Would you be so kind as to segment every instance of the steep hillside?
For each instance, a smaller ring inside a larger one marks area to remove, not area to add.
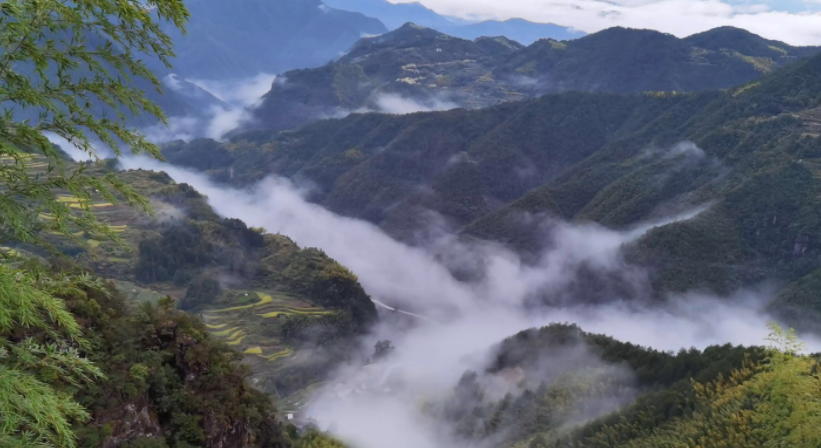
[[[351,112],[372,111],[399,113],[460,107],[477,108],[539,96],[546,93],[568,91],[634,93],[650,91],[672,91],[689,92],[728,88],[754,80],[778,68],[818,52],[817,48],[798,48],[761,38],[748,32],[732,28],[721,28],[683,39],[654,31],[614,28],[567,42],[545,39],[526,47],[502,37],[464,40],[411,24],[406,25],[383,36],[363,39],[346,55],[334,63],[316,69],[287,72],[272,88],[256,111],[255,128],[276,130],[295,129],[316,119],[343,116]]]
[[[76,428],[80,448],[110,447],[175,447],[196,446],[211,448],[227,446],[282,447],[290,445],[288,437],[283,430],[269,398],[248,385],[246,367],[237,365],[240,355],[209,334],[205,325],[193,316],[174,309],[173,301],[162,300],[156,305],[146,302],[136,306],[109,284],[107,293],[91,288],[61,297],[83,327],[83,331],[89,342],[86,348],[89,359],[102,369],[104,376],[89,386],[74,391],[80,403],[90,411],[91,419]]]
[[[166,174],[147,171],[121,172],[123,182],[151,199],[155,215],[149,216],[128,206],[94,198],[93,210],[99,219],[108,222],[121,241],[112,241],[78,231],[71,241],[56,235],[48,235],[55,247],[101,276],[116,281],[117,286],[127,297],[154,302],[168,296],[174,299],[178,307],[200,317],[211,337],[245,354],[244,361],[251,365],[257,387],[268,393],[284,398],[320,379],[331,367],[351,354],[353,340],[378,319],[375,307],[352,273],[328,257],[320,249],[302,249],[286,236],[265,234],[263,229],[249,229],[242,221],[222,218],[215,214],[204,197],[187,185],[174,183]],[[9,245],[2,250],[37,254],[42,252],[26,245]],[[101,175],[112,169],[102,161],[89,169]],[[59,200],[79,209],[76,198],[65,192]],[[34,172],[48,169],[34,157],[29,164]],[[314,357],[302,357],[303,349],[310,349]]]
[[[817,417],[818,399],[802,399],[802,393],[818,387],[818,378],[812,372],[819,367],[817,359],[795,355],[791,350],[796,341],[776,329],[774,335],[781,351],[753,347],[713,346],[702,351],[693,349],[667,353],[620,342],[606,336],[586,333],[574,326],[553,325],[522,332],[502,342],[496,349],[495,360],[486,372],[466,372],[443,405],[429,407],[436,416],[452,423],[458,438],[489,443],[495,446],[531,448],[564,447],[757,446],[776,440],[793,441],[799,446],[816,446],[821,435],[805,423]],[[775,416],[786,409],[793,409],[795,419],[782,419]],[[496,399],[500,385],[510,392]]]
[[[232,142],[220,145],[202,141],[165,147],[169,160],[210,172],[217,179],[241,184],[256,181],[272,173],[294,178],[308,178],[316,184],[313,200],[338,213],[370,220],[399,238],[409,241],[430,222],[429,211],[437,212],[451,228],[470,236],[500,241],[524,253],[537,254],[544,243],[540,215],[578,221],[595,221],[613,228],[627,228],[635,223],[704,206],[710,210],[693,219],[654,230],[628,250],[629,261],[648,268],[656,294],[704,289],[723,294],[770,279],[783,286],[821,269],[819,229],[819,113],[821,102],[821,57],[815,56],[771,74],[754,83],[726,92],[627,95],[580,93],[551,94],[534,101],[512,103],[477,111],[460,110],[399,116],[369,114],[319,122],[291,133],[257,132],[239,136]],[[801,305],[790,314],[797,317],[816,309],[818,301],[797,298],[778,302]],[[818,285],[810,280],[801,285]]]
[[[319,68],[286,72],[263,98],[261,105],[254,111],[256,127],[267,129],[294,129],[319,118],[342,116],[354,111],[369,110],[396,112],[454,107],[458,104],[469,104],[474,107],[483,107],[522,97],[514,92],[499,92],[490,79],[477,80],[489,73],[487,68],[496,56],[521,50],[521,45],[503,38],[485,39],[470,41],[451,37],[428,28],[408,24],[382,36],[360,40],[344,57],[333,63]]]

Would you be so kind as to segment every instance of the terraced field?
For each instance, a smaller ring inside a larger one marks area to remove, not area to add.
[[[89,202],[84,205],[82,199],[64,191],[57,193],[57,200],[72,209],[81,210],[86,206],[95,213],[100,221],[110,223],[114,220],[121,221],[111,227],[112,232],[122,234],[127,230],[127,226],[124,222],[133,219],[134,212],[130,207],[114,204],[98,195],[92,195]],[[50,173],[49,169],[51,164],[45,156],[31,154],[21,154],[16,157],[4,156],[0,157],[0,165],[6,165],[21,164],[25,166],[31,176],[47,177]],[[69,244],[65,235],[53,231],[47,233],[47,239],[59,247]],[[96,250],[105,249],[100,241],[88,237],[84,240],[83,249],[92,252]],[[48,212],[40,212],[39,217],[44,220],[51,221],[56,218]],[[21,248],[7,248],[3,251],[10,255],[19,255]],[[72,236],[82,241],[84,233],[79,231],[72,234]],[[124,252],[120,250],[121,259],[125,259]],[[37,253],[36,248],[23,248],[30,249]]]
[[[295,353],[293,349],[285,345],[277,338],[268,335],[277,333],[282,322],[289,317],[299,315],[316,316],[329,315],[333,312],[312,305],[285,294],[279,293],[270,294],[258,291],[242,293],[235,306],[207,309],[202,315],[210,332],[228,344],[236,347],[248,356],[267,363],[279,363],[292,357]]]
[[[22,253],[21,251],[10,247],[4,246],[0,246],[0,253],[12,257],[16,257],[21,255]]]
[[[140,243],[163,234],[165,228],[163,217],[178,220],[197,232],[197,242],[215,253],[220,250],[229,253],[235,249],[231,240],[219,240],[231,227],[222,225],[219,217],[211,211],[205,199],[183,188],[175,189],[173,181],[163,174],[137,170],[120,173],[121,178],[135,190],[150,198],[155,214],[150,215],[125,205],[114,203],[94,192],[87,202],[65,191],[57,193],[57,200],[78,213],[87,208],[114,233],[121,237],[119,242],[74,229],[69,236],[47,229],[44,237],[56,247],[104,277],[113,280],[117,288],[134,302],[155,301],[167,295],[181,302],[189,295],[192,278],[196,276],[217,278],[224,273],[230,277],[230,270],[218,261],[207,261],[197,266],[186,266],[189,277],[181,280],[168,276],[162,279],[148,280],[138,275],[141,260]],[[334,262],[315,250],[300,249],[293,241],[278,235],[265,235],[265,241],[258,242],[249,258],[261,258],[260,269],[267,273],[264,281],[236,276],[232,286],[223,286],[219,296],[200,313],[210,333],[244,355],[244,362],[250,365],[255,381],[262,389],[284,400],[274,384],[279,374],[293,375],[292,368],[303,360],[302,352],[281,339],[283,324],[291,317],[312,316],[318,318],[336,313],[311,303],[312,299],[303,291],[306,282],[311,281]],[[34,156],[24,160],[33,172],[47,172],[48,166]],[[0,254],[17,255],[30,248],[0,245]],[[40,213],[43,220],[56,219],[52,214]],[[90,166],[88,170],[106,170],[105,165]],[[305,387],[310,389],[316,381],[308,379]],[[21,163],[3,159],[0,163]],[[172,244],[167,250],[177,250]]]

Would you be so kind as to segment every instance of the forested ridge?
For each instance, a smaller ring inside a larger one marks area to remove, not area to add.
[[[554,324],[543,328],[524,331],[503,341],[494,349],[495,355],[486,371],[465,373],[450,395],[437,404],[430,405],[427,411],[452,423],[456,437],[468,441],[496,446],[537,448],[548,447],[719,447],[765,446],[769,442],[780,441],[802,446],[816,446],[819,434],[809,422],[818,418],[816,411],[819,401],[802,394],[816,394],[819,386],[817,357],[795,355],[801,345],[793,335],[773,325],[769,347],[712,346],[702,350],[691,349],[668,353],[617,341],[607,336],[587,333],[572,325]],[[503,398],[493,398],[501,377],[510,391]],[[794,412],[795,419],[783,417]]]
[[[317,68],[294,70],[284,73],[254,110],[256,121],[245,126],[256,129],[295,130],[313,121],[365,110],[390,113],[405,113],[409,110],[436,110],[458,107],[473,109],[538,97],[547,93],[578,91],[624,93],[657,92],[693,92],[732,88],[757,79],[781,67],[818,53],[818,47],[796,47],[763,38],[741,29],[729,27],[717,28],[682,39],[656,31],[615,27],[579,38],[565,41],[542,39],[526,47],[503,36],[465,40],[410,23],[381,36],[363,38],[338,60]]]
[[[626,249],[628,262],[646,268],[655,298],[698,289],[724,294],[771,279],[784,288],[821,268],[818,244],[818,109],[821,96],[821,57],[815,56],[785,67],[754,82],[730,90],[699,93],[649,93],[630,95],[576,92],[546,95],[536,100],[507,104],[475,111],[457,110],[396,116],[367,114],[318,122],[294,132],[254,132],[238,135],[223,145],[206,140],[169,144],[162,150],[172,162],[199,168],[221,182],[245,185],[273,174],[312,181],[317,187],[310,199],[337,213],[373,221],[396,238],[413,243],[418,231],[428,225],[431,210],[441,216],[446,226],[468,237],[499,241],[526,256],[538,256],[546,241],[541,223],[552,218],[581,222],[593,221],[615,229],[626,229],[640,222],[705,207],[697,218],[656,229]],[[802,280],[772,304],[772,309],[795,325],[813,326],[814,317],[801,322],[794,318],[816,312],[815,289],[802,296],[795,289],[817,284]]]

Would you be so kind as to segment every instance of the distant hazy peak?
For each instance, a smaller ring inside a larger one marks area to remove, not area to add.
[[[444,34],[431,28],[419,25],[412,22],[408,22],[395,30],[389,32],[382,36],[387,39],[398,40],[403,40],[417,38],[423,38],[443,36]]]
[[[349,53],[343,59],[351,59],[369,54],[380,49],[392,47],[397,48],[404,48],[430,45],[441,39],[455,39],[430,28],[424,27],[410,22],[397,29],[381,35],[363,38],[354,45]]]
[[[680,40],[676,36],[651,29],[645,29],[622,27],[618,26],[605,29],[595,33],[589,34],[578,39],[580,41],[600,41],[610,39],[655,39]]]
[[[384,0],[325,0],[327,4],[335,8],[351,11],[356,11],[380,20],[390,29],[396,29],[409,22],[413,22],[455,37],[472,40],[482,36],[496,36],[503,35],[523,44],[528,45],[541,38],[554,38],[560,40],[574,39],[585,35],[585,33],[563,26],[550,23],[538,23],[519,18],[514,18],[503,21],[490,20],[481,22],[472,22],[454,17],[442,16],[418,3],[394,3]]]
[[[745,55],[759,57],[778,57],[788,52],[794,53],[798,56],[807,56],[815,52],[814,47],[794,47],[779,41],[769,40],[743,29],[731,27],[722,27],[687,37],[684,41],[696,47],[717,51],[724,49],[731,48]]]
[[[690,41],[707,41],[711,40],[751,38],[761,40],[767,40],[745,29],[729,26],[723,26],[692,35],[684,39]]]

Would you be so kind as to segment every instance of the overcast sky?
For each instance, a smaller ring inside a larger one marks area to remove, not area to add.
[[[538,22],[550,22],[578,29],[589,33],[613,26],[656,29],[682,37],[720,26],[729,25],[747,29],[762,36],[796,45],[821,45],[821,0],[585,0],[418,0],[424,5],[440,14],[472,19],[505,19],[519,17]],[[408,2],[407,0],[388,0],[395,3]]]

